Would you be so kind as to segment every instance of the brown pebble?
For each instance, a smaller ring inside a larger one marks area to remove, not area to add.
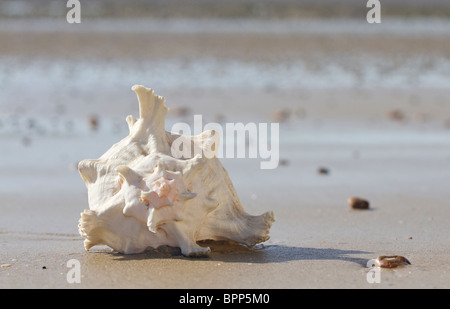
[[[289,165],[289,161],[286,159],[280,159],[279,161],[279,165],[281,166],[285,166]]]
[[[397,121],[401,121],[405,120],[405,115],[402,111],[398,110],[391,110],[386,113],[388,114],[386,114],[389,119]]]
[[[318,169],[318,173],[320,174],[324,174],[325,175],[330,173],[328,172],[330,172],[328,168],[323,167],[319,167]]]
[[[190,113],[190,109],[188,107],[182,106],[176,106],[178,107],[174,107],[170,108],[170,115],[174,117],[186,116],[187,115]]]
[[[286,109],[280,109],[276,111],[275,111],[271,114],[270,118],[272,122],[284,122],[288,119],[290,115],[290,111]]]
[[[413,239],[413,237],[408,237],[408,239]]]
[[[223,123],[225,122],[226,118],[223,114],[216,114],[215,117],[215,121],[218,123]]]
[[[369,202],[366,200],[361,198],[355,197],[351,197],[348,199],[348,203],[352,209],[369,209]]]
[[[98,128],[99,123],[98,118],[96,115],[91,115],[88,120],[89,122],[89,123],[91,130],[96,131]]]
[[[403,265],[410,265],[411,263],[405,257],[397,255],[393,255],[391,256],[379,256],[376,261],[376,265],[383,268],[394,268]]]
[[[46,266],[43,266],[42,269],[47,269]]]

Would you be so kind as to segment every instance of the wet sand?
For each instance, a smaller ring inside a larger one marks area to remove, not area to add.
[[[293,145],[288,154],[289,164],[272,171],[261,171],[257,166],[243,162],[225,162],[243,204],[248,211],[255,214],[271,209],[275,211],[276,220],[270,233],[271,239],[263,245],[251,250],[235,247],[222,246],[214,247],[210,258],[194,259],[162,251],[128,256],[110,252],[107,247],[94,247],[90,253],[85,252],[76,227],[79,212],[86,207],[86,198],[83,186],[75,171],[63,171],[57,175],[39,176],[39,183],[28,186],[29,192],[3,193],[1,225],[1,263],[11,265],[1,268],[0,287],[5,288],[335,288],[447,288],[449,283],[448,250],[448,192],[447,187],[448,169],[442,168],[450,164],[447,146],[421,141],[424,143],[380,144],[330,144],[321,142]],[[366,281],[367,261],[379,255],[403,254],[413,265],[395,269],[382,269],[381,283],[370,284]],[[80,284],[66,282],[66,277],[69,270],[65,265],[70,258],[80,260],[82,277]],[[345,199],[353,195],[359,195],[369,199],[372,208],[367,211],[351,211]],[[44,184],[56,176],[71,183],[55,192]],[[329,175],[319,175],[315,168],[320,165],[326,165],[330,170]],[[351,157],[355,147],[360,153],[358,160]],[[256,174],[259,181],[253,182]]]
[[[446,124],[450,116],[449,89],[438,83],[436,87],[415,86],[414,81],[396,87],[383,84],[379,87],[282,88],[282,83],[248,88],[213,85],[205,89],[171,87],[164,84],[156,92],[166,97],[168,106],[188,106],[191,113],[182,117],[168,116],[166,127],[177,121],[190,121],[195,113],[202,113],[206,122],[221,116],[227,122],[269,122],[277,109],[286,108],[289,116],[280,123],[280,158],[284,162],[275,170],[259,169],[260,159],[222,159],[244,207],[251,215],[273,210],[276,215],[269,241],[252,249],[215,244],[210,258],[192,259],[167,250],[127,256],[111,252],[107,247],[95,247],[86,253],[76,227],[79,215],[87,206],[87,191],[75,167],[78,161],[85,158],[96,158],[126,134],[126,128],[112,126],[117,120],[124,125],[126,114],[137,114],[137,102],[129,87],[118,83],[101,85],[101,80],[88,80],[68,95],[65,87],[51,92],[47,88],[23,90],[24,97],[34,97],[36,102],[25,100],[13,101],[18,84],[3,84],[0,106],[2,112],[0,178],[0,288],[377,288],[450,288],[449,237],[450,128]],[[261,33],[251,34],[148,34],[150,41],[162,44],[143,43],[137,34],[46,32],[32,33],[20,30],[20,35],[2,30],[0,34],[1,46],[3,59],[34,56],[30,62],[64,59],[76,62],[105,60],[107,66],[123,65],[143,58],[161,61],[176,59],[214,58],[223,61],[234,59],[270,64],[298,59],[317,65],[324,59],[355,59],[367,55],[397,60],[378,77],[387,77],[403,63],[401,58],[414,59],[429,50],[430,67],[448,59],[448,41],[439,36],[405,37],[399,41],[396,37],[317,34],[294,34],[295,38]],[[366,262],[381,255],[403,255],[413,265],[392,269],[381,269],[381,283],[368,283]],[[81,283],[67,283],[67,261],[77,258],[81,266]],[[370,201],[371,210],[351,211],[346,201],[349,196],[360,196]],[[95,131],[88,129],[87,116],[99,114],[100,127]],[[72,131],[63,130],[52,116],[73,120]],[[50,117],[48,126],[39,131],[24,120],[34,117],[39,124],[45,124],[46,116]],[[9,71],[16,75],[21,65],[13,61]],[[392,109],[401,111],[405,117],[392,117]],[[318,174],[318,167],[328,167],[329,174]],[[69,83],[77,78],[68,74]],[[11,117],[19,117],[16,124]]]

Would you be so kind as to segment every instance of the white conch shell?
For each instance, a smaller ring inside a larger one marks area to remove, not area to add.
[[[77,167],[88,189],[89,210],[83,212],[79,221],[79,232],[85,238],[84,245],[87,250],[96,245],[106,245],[124,254],[139,253],[150,247],[155,248],[163,245],[181,248],[182,254],[190,256],[201,256],[209,253],[209,248],[200,246],[197,242],[203,240],[229,240],[249,246],[265,241],[269,238],[268,233],[274,219],[272,211],[259,216],[251,216],[245,212],[226,171],[216,156],[209,158],[198,155],[192,158],[175,158],[171,152],[171,144],[178,138],[187,139],[195,147],[210,147],[212,143],[219,143],[213,131],[206,131],[196,136],[184,136],[165,131],[165,117],[168,111],[163,97],[155,95],[153,90],[135,84],[132,88],[136,93],[139,101],[140,118],[136,119],[131,116],[126,118],[130,131],[129,135],[114,145],[98,159],[81,161]]]

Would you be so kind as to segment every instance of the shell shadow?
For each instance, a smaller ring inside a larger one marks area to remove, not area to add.
[[[338,260],[355,263],[361,266],[365,267],[367,262],[367,258],[358,257],[357,255],[370,254],[371,252],[360,251],[356,250],[345,250],[329,248],[320,248],[298,247],[274,244],[272,245],[262,245],[258,247],[250,248],[243,247],[242,249],[233,251],[228,248],[224,250],[221,248],[218,249],[211,246],[212,252],[210,258],[212,260],[219,260],[225,262],[250,263],[277,263],[302,260]]]
[[[199,257],[193,258],[183,256],[179,248],[163,247],[148,250],[144,253],[132,255],[127,255],[114,253],[116,260],[140,260],[165,258],[188,259],[194,261],[218,261],[232,263],[278,263],[301,260],[339,260],[358,264],[359,265],[365,267],[368,259],[351,255],[369,254],[373,252],[369,252],[354,250],[345,250],[329,248],[319,248],[297,247],[273,244],[274,245],[260,245],[250,248],[238,244],[227,242],[215,242],[203,242],[199,245],[211,247],[211,254],[207,257]]]

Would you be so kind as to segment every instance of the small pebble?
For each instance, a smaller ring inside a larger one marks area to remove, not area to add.
[[[286,159],[280,159],[279,161],[279,165],[281,166],[285,166],[289,165],[289,161]]]
[[[369,202],[366,200],[361,198],[355,197],[350,197],[348,200],[348,202],[349,206],[353,209],[369,209]]]
[[[99,123],[98,117],[95,115],[91,115],[88,119],[91,130],[96,131],[98,129]]]
[[[290,115],[290,111],[286,109],[280,109],[276,111],[275,111],[271,114],[270,118],[272,122],[284,122],[288,119]]]
[[[27,121],[27,128],[29,129],[31,129],[35,128],[36,124],[36,122],[33,118],[29,118]]]
[[[216,114],[215,117],[215,122],[220,123],[224,123],[226,119],[226,117],[222,114]]]
[[[46,266],[42,266],[42,269],[47,269]]]
[[[397,121],[401,121],[405,120],[405,116],[403,112],[399,110],[391,110],[386,113],[388,114],[386,114],[389,119]]]
[[[176,106],[178,107],[174,107],[170,108],[170,115],[174,117],[186,116],[187,115],[190,113],[190,109],[188,107],[180,106]]]
[[[318,169],[318,173],[321,174],[325,175],[329,174],[329,169],[324,167],[319,167]]]

